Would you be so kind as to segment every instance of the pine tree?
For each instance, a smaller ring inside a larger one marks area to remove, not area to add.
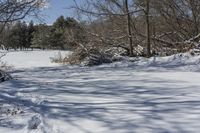
[[[21,49],[25,49],[29,47],[28,44],[28,38],[27,40],[28,34],[28,28],[26,22],[25,21],[21,23],[20,28],[21,32],[20,39],[20,45]]]
[[[21,34],[22,36],[21,27],[21,23],[19,20],[12,28],[10,31],[7,40],[8,38],[8,46],[15,49],[15,50],[19,48],[20,48],[22,43],[21,42]]]
[[[49,27],[45,24],[41,24],[37,26],[37,30],[33,33],[33,37],[31,43],[31,45],[32,43],[31,48],[40,48],[44,50],[44,49],[49,48],[51,44],[50,43],[50,32]]]
[[[27,45],[30,49],[30,47],[32,44],[33,34],[35,31],[34,22],[32,21],[31,20],[28,26],[27,33]]]

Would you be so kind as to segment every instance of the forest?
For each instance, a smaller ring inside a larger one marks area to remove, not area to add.
[[[53,49],[68,50],[73,47],[73,44],[67,40],[67,32],[72,32],[73,29],[73,33],[78,37],[78,33],[79,35],[81,33],[81,29],[78,22],[75,19],[71,18],[66,18],[66,19],[62,16],[60,16],[53,25],[41,24],[36,24],[32,21],[28,24],[24,21],[18,21],[14,23],[10,24],[8,24],[2,32],[1,37],[3,47],[8,50],[11,49],[17,50],[18,49],[22,50],[39,49],[44,49],[42,50],[49,49]]]

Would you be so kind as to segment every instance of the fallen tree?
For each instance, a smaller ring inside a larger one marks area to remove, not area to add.
[[[104,63],[111,63],[112,61],[112,56],[98,49],[92,48],[87,48],[81,44],[80,43],[77,45],[82,46],[78,48],[69,56],[64,58],[61,62],[73,65],[78,64],[82,64],[86,66],[89,66],[100,65]]]

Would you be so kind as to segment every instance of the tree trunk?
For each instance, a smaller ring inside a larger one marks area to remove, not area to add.
[[[132,38],[131,23],[131,18],[129,10],[128,0],[125,0],[125,8],[127,16],[127,32],[129,40],[129,50],[130,48],[129,53],[130,51],[129,56],[133,56],[133,42]]]
[[[151,40],[150,33],[150,27],[149,12],[149,6],[150,0],[146,0],[146,9],[145,13],[146,21],[146,37],[147,35],[146,42],[146,50],[147,54],[146,52],[147,57],[150,57],[151,55],[151,43],[150,38]]]

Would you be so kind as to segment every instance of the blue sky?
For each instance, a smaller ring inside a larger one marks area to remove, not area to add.
[[[46,20],[45,21],[45,23],[50,24],[52,24],[58,17],[62,15],[66,17],[69,16],[69,17],[73,16],[73,11],[68,9],[66,9],[73,5],[73,0],[50,0],[50,4],[48,8],[47,9],[43,9],[42,14],[42,19]]]

